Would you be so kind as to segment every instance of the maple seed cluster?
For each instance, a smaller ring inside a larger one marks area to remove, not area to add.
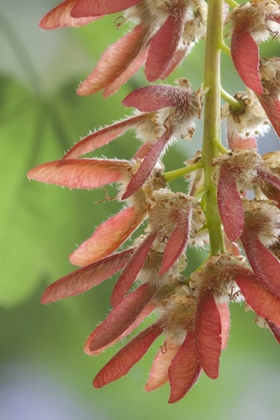
[[[121,272],[111,295],[112,310],[105,320],[95,328],[86,341],[85,352],[90,355],[96,355],[133,332],[152,312],[157,312],[157,321],[126,344],[103,368],[94,379],[94,386],[99,388],[125,375],[142,357],[159,336],[163,335],[163,342],[155,357],[145,388],[149,392],[168,382],[171,388],[169,402],[173,403],[181,399],[195,383],[203,370],[212,380],[218,377],[221,351],[226,348],[230,324],[229,303],[245,301],[246,308],[255,311],[257,324],[269,328],[280,344],[280,152],[271,152],[261,157],[257,152],[257,136],[266,134],[271,124],[280,137],[280,58],[260,58],[258,44],[270,38],[278,37],[280,32],[280,3],[272,0],[253,0],[235,8],[230,13],[228,3],[218,0],[121,0],[65,0],[41,19],[40,27],[44,29],[84,25],[111,13],[124,12],[116,21],[117,27],[130,21],[132,29],[103,54],[93,71],[78,89],[78,95],[87,95],[102,90],[104,98],[114,93],[144,64],[148,82],[164,79],[172,73],[200,39],[206,39],[205,79],[202,88],[193,91],[189,80],[178,79],[178,86],[159,84],[138,88],[123,100],[123,106],[135,108],[133,115],[88,135],[77,143],[59,160],[39,165],[28,173],[30,179],[71,188],[95,189],[117,182],[119,191],[115,199],[125,204],[121,211],[104,222],[70,255],[70,261],[80,268],[51,284],[43,294],[42,303],[48,303],[85,292],[116,273]],[[196,128],[196,120],[201,118],[203,101],[205,118],[203,148],[182,167],[171,172],[164,172],[164,166],[161,160],[168,147],[178,139],[191,139]],[[142,144],[131,160],[86,158],[81,157],[109,143],[128,131],[133,131]],[[247,90],[230,95],[222,89],[217,78],[221,69],[214,67],[221,50],[230,52],[234,65]],[[209,258],[187,278],[182,274],[187,264],[186,251],[188,246],[209,248]],[[217,121],[226,120],[228,150],[222,145],[219,130],[207,117],[214,110]],[[189,182],[186,192],[172,192],[168,181],[185,175]],[[221,44],[223,27],[229,23],[231,32],[231,49]],[[128,241],[132,233],[145,221],[145,231],[132,243]],[[221,110],[219,101],[213,95],[214,90],[226,100]],[[254,199],[245,198],[248,190],[253,191]]]

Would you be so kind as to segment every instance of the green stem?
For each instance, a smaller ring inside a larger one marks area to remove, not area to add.
[[[232,96],[222,88],[221,89],[221,95],[224,100],[229,104],[233,112],[242,112],[244,108],[244,103],[243,101],[239,101]]]
[[[201,162],[199,162],[192,165],[172,171],[167,172],[163,174],[163,179],[164,177],[165,182],[169,182],[178,178],[194,171],[198,169],[203,167],[203,166]]]
[[[228,153],[228,149],[227,149],[223,146],[221,142],[216,139],[214,139],[212,140],[216,147],[219,152],[219,153],[224,154]]]
[[[222,17],[222,0],[208,0],[208,13],[206,43],[205,58],[204,81],[204,88],[210,88],[205,96],[204,115],[204,129],[202,153],[202,161],[204,169],[206,194],[204,196],[204,201],[206,221],[208,228],[210,244],[210,251],[211,255],[215,255],[224,251],[222,227],[219,215],[217,203],[217,194],[216,187],[212,179],[212,175],[215,169],[212,165],[212,161],[214,157],[218,156],[219,152],[216,146],[215,141],[221,143],[220,120],[220,98],[221,94],[220,89],[220,60],[223,28]]]
[[[240,6],[238,3],[233,0],[225,0],[225,1],[231,8],[235,8]]]
[[[194,196],[196,197],[194,198],[201,199],[206,194],[207,190],[205,187],[200,188],[197,192],[196,192]]]
[[[230,57],[231,57],[231,51],[229,47],[223,42],[220,45],[220,49],[227,55]]]

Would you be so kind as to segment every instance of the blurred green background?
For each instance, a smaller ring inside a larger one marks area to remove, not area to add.
[[[180,402],[172,406],[168,405],[168,386],[149,394],[142,391],[152,362],[160,342],[156,342],[140,363],[126,377],[98,391],[91,386],[92,379],[98,371],[121,346],[116,346],[97,357],[91,358],[83,353],[83,345],[88,335],[109,311],[110,291],[114,283],[113,278],[86,294],[47,306],[40,305],[40,297],[46,286],[73,269],[68,260],[68,255],[105,219],[122,207],[119,203],[110,202],[94,204],[104,198],[104,191],[74,191],[27,181],[26,174],[30,168],[45,161],[58,159],[76,142],[90,130],[123,117],[128,112],[120,106],[121,100],[133,89],[146,83],[142,72],[136,76],[113,97],[103,100],[100,93],[90,97],[77,97],[74,90],[93,68],[103,50],[122,34],[114,28],[115,15],[78,29],[63,29],[51,32],[38,30],[38,21],[48,11],[57,4],[57,0],[14,0],[0,4],[0,134],[1,162],[0,251],[1,268],[0,291],[1,356],[0,397],[0,420],[13,420],[83,420],[202,419],[279,419],[279,372],[279,350],[272,334],[254,325],[252,313],[244,313],[243,305],[231,307],[232,325],[228,348],[222,355],[220,378],[213,381],[202,375],[198,385]],[[174,169],[200,147],[201,129],[200,124],[192,142],[181,141],[171,148],[164,161],[168,170]],[[196,88],[201,84],[203,48],[202,44],[197,46],[182,68],[170,79],[170,83],[178,76],[188,77]],[[137,142],[130,134],[99,150],[94,155],[129,159],[137,148]],[[241,87],[229,59],[223,59],[223,84],[232,93]],[[189,270],[197,266],[201,257],[192,251],[189,255]],[[272,133],[270,147],[278,147],[278,140]],[[179,181],[173,188],[184,190],[184,181]]]

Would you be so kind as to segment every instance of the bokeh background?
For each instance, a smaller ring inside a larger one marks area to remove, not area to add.
[[[1,334],[0,357],[0,419],[5,420],[83,420],[202,419],[228,420],[241,419],[279,419],[280,406],[279,361],[279,349],[270,332],[255,326],[253,313],[244,313],[243,304],[231,307],[232,325],[228,348],[222,355],[220,377],[214,382],[202,374],[199,382],[183,400],[172,406],[168,405],[168,386],[149,394],[142,391],[152,362],[160,342],[156,342],[140,363],[126,377],[98,391],[92,387],[92,379],[98,371],[121,346],[117,345],[100,356],[92,358],[83,353],[83,345],[87,336],[109,311],[110,291],[114,283],[113,278],[86,294],[47,306],[40,305],[40,297],[47,285],[73,269],[67,257],[100,223],[122,207],[114,201],[95,203],[104,199],[104,191],[74,191],[27,181],[26,174],[29,169],[42,162],[58,159],[77,141],[91,130],[121,118],[130,111],[122,108],[119,103],[131,90],[146,83],[142,73],[138,74],[113,97],[103,100],[100,93],[90,97],[78,97],[74,90],[93,68],[104,49],[121,35],[122,29],[117,31],[114,25],[115,15],[78,29],[64,29],[44,32],[38,28],[38,21],[44,14],[57,4],[57,0],[14,0],[0,3],[0,160],[1,197],[0,214],[0,328]],[[181,141],[171,148],[164,161],[168,171],[177,168],[201,146],[201,129],[200,125],[192,142]],[[196,89],[202,82],[204,44],[198,45],[184,65],[170,79],[170,83],[179,76],[188,77]],[[137,142],[130,133],[98,151],[94,155],[129,159],[137,147]],[[223,59],[223,86],[232,93],[242,87],[229,59]],[[279,147],[279,141],[272,132],[270,139],[260,140],[261,151]],[[196,268],[202,256],[189,250],[189,271]],[[276,55],[277,46],[276,41],[270,46],[263,46],[267,55]],[[175,190],[184,190],[186,184],[182,180],[172,184]]]

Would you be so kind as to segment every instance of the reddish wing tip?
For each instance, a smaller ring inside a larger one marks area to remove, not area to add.
[[[172,361],[177,353],[181,345],[175,343],[170,340],[165,340],[164,344],[160,348],[155,358],[154,359],[152,367],[149,376],[148,380],[145,386],[145,391],[149,392],[159,388],[163,385],[168,381],[168,370]]]
[[[142,243],[135,252],[133,256],[129,261],[123,272],[117,281],[112,293],[111,303],[113,307],[114,307],[121,303],[122,299],[129,290],[131,286],[135,280],[145,261],[147,255],[157,235],[157,232],[152,232]]]
[[[130,163],[126,161],[107,160],[97,159],[67,159],[49,162],[48,162],[38,166],[29,171],[27,175],[29,179],[71,188],[84,189],[88,189],[99,188],[108,184],[120,181],[126,176],[131,167]]]
[[[280,136],[280,101],[270,97],[270,95],[258,95],[258,98],[261,104],[275,131],[278,136],[279,138]]]
[[[130,93],[122,102],[123,105],[129,107],[133,107],[143,112],[150,112],[162,109],[166,107],[176,107],[183,102],[184,96],[185,98],[189,94],[181,89],[165,85],[154,85],[150,86],[139,88]]]
[[[174,403],[178,401],[184,397],[186,393],[190,390],[197,380],[199,376],[201,371],[201,367],[197,359],[195,346],[193,334],[189,332],[184,342],[180,348],[178,352],[174,358],[170,366],[168,371],[171,390],[170,397],[168,403]]]
[[[196,348],[199,362],[204,371],[210,378],[215,379],[218,377],[219,371],[219,362],[221,351],[222,340],[221,339],[221,319],[213,295],[204,293],[199,296],[195,319],[195,327],[194,331]]]
[[[243,229],[244,221],[244,216],[241,199],[237,189],[236,183],[229,173],[229,169],[222,164],[220,167],[220,173],[218,187],[218,205],[220,217],[224,227],[227,236],[230,241],[236,241],[241,235]]]
[[[263,181],[271,185],[277,189],[278,190],[280,190],[280,178],[279,176],[275,174],[267,168],[265,167],[258,167],[257,170],[258,177],[257,182],[259,178],[261,180],[260,185],[262,182]]]
[[[256,313],[269,321],[273,322],[280,329],[280,299],[267,290],[252,277],[250,278],[237,278],[236,282],[240,288],[248,304]]]
[[[119,336],[114,340],[108,344],[94,351],[90,350],[90,345],[93,340],[98,333],[99,329],[102,328],[102,324],[101,324],[91,333],[86,342],[84,348],[85,353],[86,353],[91,356],[100,354],[101,353],[109,347],[113,345],[126,337],[134,331],[147,317],[149,315],[154,311],[155,307],[154,303],[149,303],[143,310],[133,323]]]
[[[221,349],[224,350],[226,349],[229,335],[230,325],[230,318],[229,305],[226,303],[220,303],[216,305],[219,312],[221,320],[222,333],[221,336],[222,342]]]
[[[162,275],[171,268],[180,256],[184,251],[187,245],[189,236],[191,221],[191,216],[192,212],[190,207],[188,210],[188,214],[184,213],[184,218],[186,219],[184,224],[179,222],[171,234],[168,242],[164,251],[162,266],[159,275]],[[181,217],[178,215],[178,219]]]
[[[231,43],[231,51],[233,62],[238,73],[241,78],[245,84],[257,94],[262,94],[263,92],[259,70],[259,52],[257,43],[255,42],[247,28],[236,26],[233,31]]]
[[[258,148],[257,141],[255,137],[248,137],[244,139],[245,138],[240,137],[236,137],[235,135],[232,137],[231,138],[228,132],[228,139],[227,137],[228,145],[229,149],[233,150],[235,149],[244,150],[253,149],[257,150]]]
[[[248,259],[253,270],[257,276],[260,283],[268,290],[275,295],[280,297],[280,282],[279,280],[280,264],[279,260],[268,250],[254,233],[249,229],[245,227],[241,239],[242,243]]]
[[[93,0],[77,0],[79,1],[74,0],[76,3],[71,12],[71,16],[77,18],[91,16],[100,16],[114,13],[122,11],[127,9],[142,1],[143,0]]]
[[[159,158],[164,151],[165,148],[172,135],[172,131],[167,129],[160,138],[150,150],[144,158],[144,159],[137,171],[130,181],[125,192],[122,197],[122,201],[126,199],[132,195],[140,188],[141,188],[144,183],[149,177]]]
[[[87,78],[79,87],[77,90],[77,95],[90,95],[108,86],[124,73],[130,65],[145,46],[144,41],[144,37],[145,29],[143,25],[139,24],[130,32],[121,38],[106,50],[101,57],[92,73]]]
[[[278,343],[280,344],[280,327],[277,327],[273,322],[269,321],[267,321],[270,329]]]
[[[77,294],[86,292],[93,287],[99,284],[123,268],[126,264],[128,259],[133,253],[134,249],[131,249],[112,255],[87,266],[79,269],[68,275],[63,277],[49,286],[45,291],[40,302],[46,304],[68,297],[77,295]]]
[[[76,0],[66,0],[61,3],[49,12],[43,17],[39,23],[39,27],[42,29],[49,30],[56,29],[62,27],[77,27],[85,25],[91,22],[100,18],[94,17],[83,17],[78,19],[74,18],[70,14],[74,4],[75,4]]]
[[[123,348],[104,366],[94,379],[93,383],[94,387],[99,388],[103,387],[109,383],[118,379],[124,375],[141,359],[158,336],[161,334],[162,330],[157,324],[155,324],[145,330],[137,336],[132,340]]]
[[[137,72],[147,59],[148,51],[149,46],[142,48],[137,57],[133,60],[127,68],[121,75],[105,88],[102,97],[106,98],[112,95],[117,92],[122,85],[123,85]]]
[[[145,119],[145,116],[139,115],[121,121],[104,128],[93,133],[87,136],[80,141],[71,148],[65,155],[62,159],[70,159],[77,158],[83,155],[91,152],[107,144],[120,136],[130,129],[133,129]]]
[[[177,50],[174,55],[172,60],[169,65],[163,73],[162,73],[160,78],[163,80],[167,78],[176,68],[182,61],[187,54],[190,49],[190,46],[188,45],[182,49]]]
[[[143,220],[145,216],[145,211],[139,211],[133,206],[124,209],[101,224],[94,232],[91,237],[79,246],[70,256],[70,260],[72,264],[80,266],[85,266],[93,262],[109,255],[125,242],[133,232],[140,224]]]
[[[160,78],[163,73],[169,66],[174,56],[178,46],[180,40],[183,27],[184,19],[184,15],[183,11],[179,10],[177,16],[170,15],[165,22],[151,40],[150,48],[145,68],[145,74],[148,81],[152,82]]]
[[[135,321],[150,301],[153,295],[153,290],[149,288],[149,284],[143,284],[130,294],[124,298],[120,304],[114,308],[106,319],[102,322],[102,328],[98,327],[98,332],[94,337],[89,346],[90,351],[98,350],[114,341],[116,339]]]

